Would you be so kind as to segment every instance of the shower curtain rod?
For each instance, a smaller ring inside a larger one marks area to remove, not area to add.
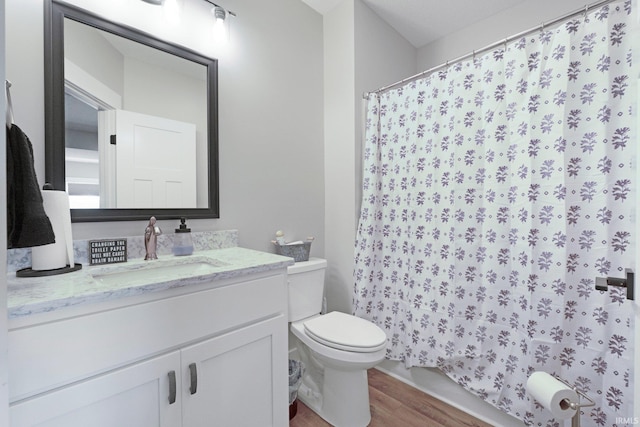
[[[561,16],[550,21],[511,36],[499,41],[486,46],[478,50],[474,50],[471,52],[421,72],[392,84],[385,86],[373,91],[363,93],[363,98],[367,100],[370,94],[379,94],[397,87],[409,82],[414,81],[424,76],[469,58],[474,57],[479,53],[483,53],[494,49],[499,46],[533,33],[542,30],[546,27],[560,23],[580,14],[586,15],[590,10],[618,0],[601,0],[591,4],[586,4],[584,8],[579,9]]]

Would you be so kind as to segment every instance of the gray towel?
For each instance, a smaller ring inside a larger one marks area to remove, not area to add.
[[[55,242],[55,236],[49,219],[44,210],[42,195],[38,184],[34,166],[32,145],[26,134],[16,125],[12,124],[10,129],[7,128],[7,227],[8,236],[7,248],[21,248],[45,245]]]

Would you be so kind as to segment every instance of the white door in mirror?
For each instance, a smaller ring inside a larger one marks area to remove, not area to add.
[[[196,128],[194,124],[122,110],[117,110],[116,115],[116,192],[117,208],[197,208],[196,190],[196,171],[193,166],[196,162]]]

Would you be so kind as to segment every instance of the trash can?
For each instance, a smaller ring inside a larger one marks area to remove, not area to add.
[[[289,359],[289,417],[290,421],[297,413],[297,393],[302,381],[302,377],[304,370],[304,366],[302,362],[294,359]]]

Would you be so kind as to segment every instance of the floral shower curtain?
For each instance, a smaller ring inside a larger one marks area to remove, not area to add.
[[[356,242],[354,314],[374,321],[388,333],[387,358],[404,361],[407,366],[437,367],[479,397],[530,425],[558,426],[552,415],[530,399],[525,390],[527,378],[534,371],[545,371],[571,382],[596,401],[596,406],[583,409],[582,426],[612,426],[633,414],[633,309],[623,289],[594,290],[596,276],[624,277],[624,269],[634,266],[635,227],[632,215],[635,201],[635,171],[632,167],[636,147],[635,86],[636,72],[632,72],[631,46],[635,23],[630,1],[611,3],[552,28],[545,28],[486,54],[369,98],[367,112],[364,154],[363,198]]]

